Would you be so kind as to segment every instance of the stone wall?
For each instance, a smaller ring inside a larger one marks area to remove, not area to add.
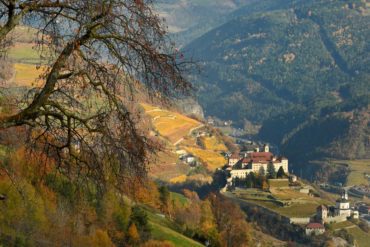
[[[329,217],[325,218],[324,221],[325,223],[342,222],[347,220],[347,216],[345,215],[337,215],[339,216]]]
[[[297,217],[291,217],[293,218],[289,218],[289,223],[292,224],[304,225],[310,223],[310,218],[308,217],[299,218]]]

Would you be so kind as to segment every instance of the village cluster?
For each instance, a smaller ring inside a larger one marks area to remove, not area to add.
[[[298,178],[294,174],[289,174],[288,159],[282,156],[276,156],[271,153],[268,145],[264,145],[262,149],[256,148],[252,151],[246,151],[240,154],[228,154],[228,162],[224,169],[227,175],[227,184],[223,191],[225,191],[236,185],[235,180],[245,180],[250,173],[258,174],[265,173],[272,168],[276,171],[282,170],[285,175],[285,179],[294,184]],[[307,235],[316,234],[314,235],[324,234],[325,230],[324,224],[333,223],[337,223],[349,220],[350,219],[359,219],[359,211],[357,207],[352,206],[348,198],[348,194],[347,190],[343,190],[341,196],[333,206],[323,205],[318,206],[316,210],[316,214],[311,217],[297,219],[299,220],[303,219],[303,222],[295,222],[292,219],[291,223],[296,223],[300,224],[304,223],[305,227],[305,231]],[[309,189],[305,188],[298,190],[302,193],[309,193]]]

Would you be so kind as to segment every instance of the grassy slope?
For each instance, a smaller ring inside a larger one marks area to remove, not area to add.
[[[203,245],[183,235],[169,228],[163,226],[154,222],[150,222],[150,224],[152,228],[152,235],[154,239],[161,240],[166,240],[171,242],[176,246],[184,247],[195,246],[203,246]]]
[[[176,246],[186,247],[189,246],[203,246],[203,245],[183,235],[179,231],[179,227],[173,222],[169,220],[169,219],[157,214],[151,210],[147,210],[148,217],[151,230],[152,237],[157,240],[166,240],[172,242]],[[171,193],[171,198],[177,203],[184,205],[188,203],[187,199],[183,195],[176,193]]]
[[[282,188],[280,189],[271,189],[271,193],[267,192],[263,192],[259,190],[239,190],[233,194],[241,199],[269,209],[282,215],[289,217],[308,217],[313,215],[316,211],[316,207],[322,204],[330,204],[329,202],[320,198],[311,197],[307,195],[301,193],[288,188],[284,189]],[[282,206],[283,203],[287,204],[286,206]]]
[[[353,236],[360,247],[364,247],[369,246],[369,244],[370,234],[363,231],[357,226],[356,227],[350,228],[347,229],[348,232]]]
[[[364,176],[365,172],[366,174],[370,174],[370,160],[354,160],[352,161],[346,161],[350,167],[351,172],[347,178],[346,186],[361,185],[361,184],[368,185],[369,185],[369,180]]]
[[[356,225],[349,221],[344,221],[346,222],[335,223],[331,225],[333,230],[336,231],[342,229],[346,229],[355,239],[359,247],[363,247],[368,246],[368,241],[370,237],[370,234],[365,232],[360,228]]]
[[[40,54],[37,50],[34,43],[17,43],[10,49],[9,53],[9,57],[15,61],[16,62],[21,63],[36,64],[40,62]]]

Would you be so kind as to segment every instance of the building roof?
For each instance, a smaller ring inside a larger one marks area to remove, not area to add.
[[[306,228],[313,229],[321,229],[325,227],[320,223],[309,223],[306,227]]]
[[[272,161],[273,155],[271,152],[251,152],[249,156],[252,161],[255,162],[259,162],[264,163]]]

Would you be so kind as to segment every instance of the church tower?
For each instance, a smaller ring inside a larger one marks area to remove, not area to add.
[[[270,152],[269,147],[269,145],[265,144],[264,147],[264,152]]]
[[[343,189],[341,194],[341,198],[344,200],[348,200],[348,193],[346,189]]]

